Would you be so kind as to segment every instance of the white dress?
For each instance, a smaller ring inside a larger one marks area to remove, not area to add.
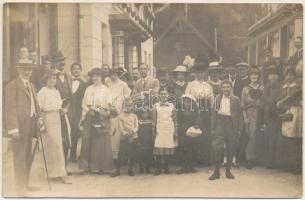
[[[43,87],[37,94],[37,100],[42,112],[44,123],[46,129],[46,133],[42,134],[42,138],[45,152],[47,165],[49,174],[49,177],[61,177],[66,176],[65,160],[62,140],[61,129],[61,123],[59,110],[61,109],[62,101],[59,91],[55,89],[51,89],[47,87]]]
[[[116,109],[119,114],[122,110],[124,100],[130,96],[131,92],[130,88],[128,86],[125,82],[119,79],[115,82],[111,81],[108,83],[108,87],[112,95],[112,102],[116,108]]]
[[[154,148],[175,148],[174,133],[174,129],[173,112],[174,106],[168,102],[168,106],[161,106],[158,102],[156,105],[157,118],[156,125],[156,135]]]

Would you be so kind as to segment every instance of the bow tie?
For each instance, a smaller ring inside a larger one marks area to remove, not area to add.
[[[74,78],[71,80],[76,81],[81,81],[81,79],[79,78]]]

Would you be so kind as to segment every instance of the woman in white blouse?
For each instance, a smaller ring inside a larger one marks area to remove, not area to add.
[[[82,138],[82,143],[80,155],[79,160],[79,168],[85,173],[101,173],[105,170],[113,169],[113,163],[111,143],[110,128],[110,111],[112,103],[112,98],[111,93],[107,87],[102,83],[101,70],[100,68],[94,68],[88,73],[91,79],[93,84],[86,89],[82,103],[82,115],[80,123],[80,127],[83,131]]]
[[[50,180],[56,182],[64,183],[65,184],[70,184],[64,179],[67,174],[65,166],[65,160],[62,140],[61,129],[61,125],[60,114],[62,106],[62,100],[59,91],[55,88],[56,82],[56,74],[54,70],[49,70],[43,78],[45,85],[37,94],[37,100],[39,105],[42,112],[44,122],[46,130],[42,137],[44,144],[46,159],[49,175]]]

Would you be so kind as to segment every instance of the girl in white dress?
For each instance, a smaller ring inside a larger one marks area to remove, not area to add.
[[[44,145],[44,149],[46,156],[46,161],[48,169],[49,175],[50,180],[56,182],[64,183],[65,184],[70,184],[63,178],[67,175],[65,165],[65,160],[62,140],[61,129],[61,124],[60,115],[62,104],[62,100],[59,91],[55,88],[56,82],[56,75],[55,71],[51,70],[46,73],[46,74],[43,80],[45,80],[45,86],[38,92],[37,96],[37,100],[41,110],[46,130],[44,135],[42,133],[42,138]]]
[[[160,102],[155,104],[152,114],[153,124],[153,133],[155,137],[154,148],[153,153],[156,157],[157,165],[156,171],[155,171],[154,175],[160,175],[163,168],[165,174],[169,174],[169,157],[173,155],[175,148],[177,145],[177,130],[176,113],[174,105],[168,102],[168,92],[164,87],[160,92]]]

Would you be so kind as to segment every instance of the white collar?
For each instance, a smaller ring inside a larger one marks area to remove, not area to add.
[[[248,76],[246,76],[239,79],[244,80],[248,79]]]
[[[293,83],[289,85],[286,83],[283,87],[283,88],[292,87],[296,86],[296,83]]]
[[[21,79],[25,86],[27,86],[28,83],[30,83],[30,81],[25,79],[20,76],[18,77]]]

